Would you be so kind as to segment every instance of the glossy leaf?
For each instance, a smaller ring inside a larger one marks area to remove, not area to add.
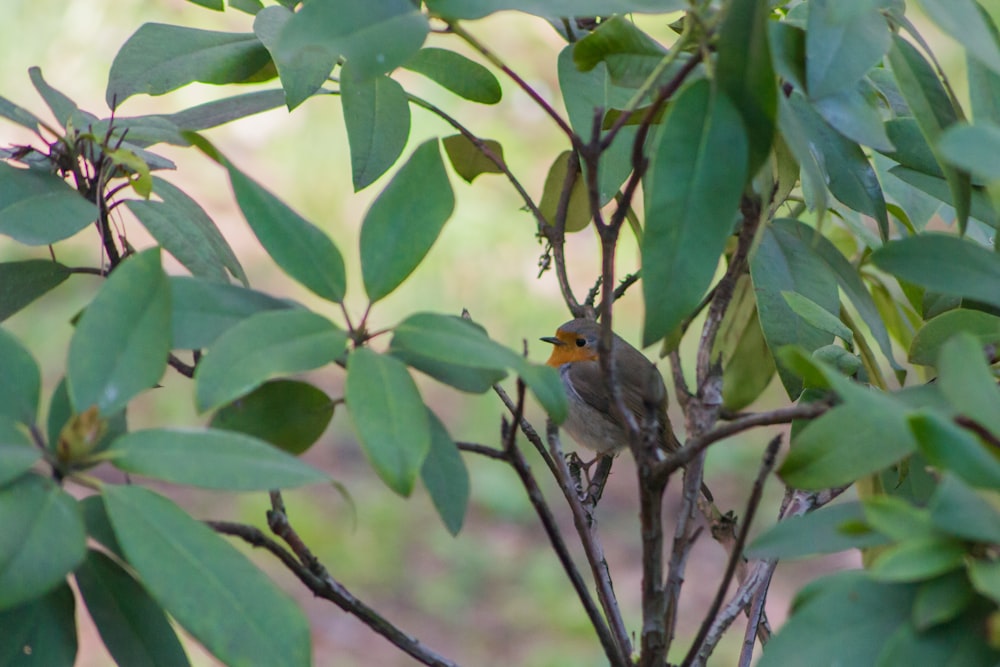
[[[156,384],[163,375],[171,345],[170,328],[171,297],[169,283],[161,267],[159,248],[152,248],[127,259],[109,277],[81,317],[70,342],[67,366],[67,383],[72,404],[78,413],[95,404],[105,417],[120,411],[134,396]]]
[[[41,372],[35,359],[19,340],[0,327],[0,368],[4,369],[0,375],[0,417],[6,417],[29,426],[35,423],[40,396]]]
[[[815,99],[840,92],[852,86],[877,64],[890,47],[891,35],[888,24],[875,4],[867,2],[842,3],[837,0],[813,0],[809,6],[806,35],[806,71],[807,87],[810,97]]]
[[[879,268],[907,281],[937,292],[969,298],[1000,307],[1000,296],[994,288],[1000,278],[1000,256],[967,239],[936,233],[929,233],[903,239],[887,244],[872,255],[872,260]]]
[[[834,336],[811,325],[796,314],[782,295],[783,292],[794,292],[802,295],[832,314],[839,313],[839,298],[836,279],[828,267],[811,248],[813,233],[802,222],[782,221],[768,226],[762,231],[759,244],[750,261],[750,271],[756,295],[761,327],[772,354],[786,345],[798,345],[809,353],[833,342]],[[802,382],[779,361],[778,373],[790,397],[796,398],[802,389]]]
[[[29,439],[16,423],[6,417],[0,416],[0,488],[18,478],[32,468],[35,463],[41,458],[41,453],[37,447],[33,446]]]
[[[381,176],[394,164],[401,154],[409,137],[411,117],[409,105],[405,92],[400,84],[385,75],[364,80],[356,80],[350,76],[341,81],[341,99],[351,155],[352,178],[355,192],[365,188]]]
[[[161,95],[193,82],[216,84],[238,83],[265,80],[273,77],[273,70],[268,52],[253,33],[235,33],[211,31],[154,23],[145,23],[129,38],[118,52],[111,66],[105,98],[109,107],[115,108],[134,94]]]
[[[90,550],[85,560],[75,572],[75,578],[88,611],[95,624],[108,651],[119,665],[148,665],[152,667],[187,666],[189,662],[182,646],[165,613],[136,580],[110,558],[101,552]]]
[[[321,2],[308,2],[289,19],[278,38],[275,50],[276,60],[288,62],[306,62],[320,54],[332,63],[340,56],[347,60],[345,75],[365,79],[387,72],[405,63],[422,45],[429,31],[428,19],[408,0],[385,0],[375,3],[358,0],[345,0],[337,3]]]
[[[746,178],[747,135],[740,115],[724,93],[712,91],[709,82],[703,80],[689,86],[671,103],[669,112],[653,143],[653,157],[645,182],[645,212],[646,226],[641,245],[644,299],[646,310],[642,343],[648,345],[666,336],[692,312],[708,288],[727,240],[732,233],[740,198]]]
[[[84,525],[75,500],[51,481],[34,474],[29,474],[0,489],[0,525],[5,526],[0,538],[0,609],[8,609],[38,597],[57,586],[64,578],[84,558],[85,546]]]
[[[439,515],[450,533],[456,536],[461,529],[467,508],[469,496],[469,476],[464,462],[457,447],[436,415],[428,410],[431,434],[431,444],[421,469],[421,478]]]
[[[267,294],[233,285],[211,282],[191,277],[173,276],[168,279],[171,292],[172,309],[171,318],[173,347],[177,349],[199,349],[208,347],[223,333],[249,316],[265,311],[290,309],[295,307],[294,303],[278,299]]]
[[[214,489],[242,491],[295,487],[328,479],[323,473],[263,441],[241,433],[211,429],[150,429],[131,432],[117,439],[106,452],[114,466],[124,471],[170,482]]]
[[[0,322],[5,320],[65,281],[71,274],[69,268],[57,262],[39,259],[0,263]]]
[[[370,207],[363,220],[360,238],[360,248],[362,275],[368,296],[373,302],[382,299],[398,287],[420,263],[437,238],[444,224],[453,212],[455,200],[436,140],[429,140],[419,146]]]
[[[458,134],[442,138],[442,143],[450,162],[458,175],[466,181],[470,183],[478,176],[485,173],[503,173],[493,160],[486,157],[479,147],[464,135]],[[499,142],[492,140],[481,140],[483,147],[488,150],[503,163],[504,159],[503,148]]]
[[[787,559],[832,553],[858,548],[870,548],[888,543],[888,538],[874,531],[859,532],[855,530],[848,530],[863,521],[864,517],[860,504],[855,501],[824,507],[805,515],[792,517],[783,520],[754,540],[747,550],[747,558],[766,559],[774,558]]]
[[[274,62],[285,93],[287,109],[292,110],[314,94],[325,82],[336,62],[336,56],[323,52],[290,52],[279,48],[279,40],[283,30],[294,15],[289,9],[278,4],[261,9],[255,16],[253,27],[254,33],[270,54]]]
[[[940,351],[945,342],[960,332],[967,332],[975,337],[981,346],[1000,343],[1000,317],[978,310],[956,309],[947,311],[929,320],[916,334],[909,349],[909,359],[911,363],[931,366],[936,365]]]
[[[347,340],[346,334],[320,315],[307,310],[293,309],[258,313],[235,325],[219,337],[199,364],[196,371],[196,404],[200,411],[211,410],[242,396],[276,375],[294,373],[315,369],[332,362],[344,352]]]
[[[214,223],[201,206],[170,182],[154,177],[153,182],[154,191],[164,201],[128,200],[126,205],[161,246],[172,255],[195,276],[224,283],[230,282],[226,270],[247,286],[247,277],[231,248]]]
[[[78,646],[74,594],[69,585],[63,582],[49,593],[14,608],[0,611],[0,625],[4,630],[0,635],[0,664],[11,667],[29,667],[33,665],[44,665],[48,667],[72,667],[76,662]]]
[[[26,245],[47,245],[69,238],[97,219],[97,209],[59,176],[38,170],[18,169],[0,161],[0,233]]]
[[[131,565],[154,600],[209,651],[225,664],[234,665],[268,664],[277,667],[306,667],[312,663],[308,621],[299,607],[241,553],[206,526],[192,518],[167,499],[140,486],[104,486],[102,496],[117,537]]]
[[[490,70],[458,53],[445,49],[427,47],[418,51],[403,64],[404,68],[424,75],[462,98],[475,102],[486,104],[495,104],[500,101],[502,94],[500,84]]]
[[[350,353],[347,363],[346,404],[363,450],[380,478],[393,490],[403,496],[409,495],[430,448],[432,436],[427,412],[416,386],[402,362],[385,355],[381,355],[366,348],[359,348]]]
[[[770,6],[769,0],[735,0],[729,6],[719,30],[718,53],[716,72],[720,89],[725,92],[743,118],[749,145],[747,174],[753,175],[766,159],[771,150],[777,116],[777,82],[770,51],[768,29]],[[738,154],[730,158],[738,159]]]
[[[681,10],[687,8],[687,4],[682,0],[432,0],[426,4],[432,12],[448,18],[469,19],[477,19],[502,10],[514,10],[541,16],[607,16],[618,13],[634,12],[639,13],[662,13]]]
[[[922,133],[933,151],[943,130],[958,121],[958,115],[932,67],[915,48],[897,34],[893,39],[893,46],[889,53],[889,61],[903,94]],[[969,213],[969,204],[971,185],[969,175],[945,164],[938,159],[950,189],[960,229],[964,230]]]
[[[542,197],[539,203],[539,210],[550,225],[556,225],[556,216],[570,165],[571,151],[564,151],[558,155],[549,169],[545,180]],[[564,228],[565,232],[575,232],[584,229],[589,225],[591,218],[589,198],[584,176],[578,167],[566,208]]]
[[[265,441],[291,454],[298,455],[310,448],[322,435],[334,414],[334,403],[323,391],[310,384],[292,380],[273,380],[263,384],[252,392],[222,407],[212,418],[211,427],[246,434]]]

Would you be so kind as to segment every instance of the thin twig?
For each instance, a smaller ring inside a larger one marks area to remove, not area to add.
[[[754,595],[749,610],[747,624],[738,664],[738,667],[750,667],[760,627],[765,623],[765,605],[771,577],[774,571],[774,566],[764,568],[764,581]],[[772,562],[776,565],[776,560]]]
[[[168,356],[168,362],[170,366],[174,368],[182,375],[188,378],[193,378],[195,366],[186,364],[173,354],[171,352]]]
[[[496,460],[507,462],[509,461],[509,457],[504,451],[488,446],[475,443],[463,442],[455,442],[459,450],[477,454]]]
[[[531,424],[522,416],[517,423],[524,435],[535,448],[554,477],[556,474],[556,467],[541,437]],[[516,406],[514,402],[500,384],[494,384],[493,389],[512,415],[516,413]]]

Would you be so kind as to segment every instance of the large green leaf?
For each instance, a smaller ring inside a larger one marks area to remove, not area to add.
[[[108,651],[119,665],[148,665],[152,667],[186,666],[190,664],[180,642],[165,613],[136,580],[109,557],[98,551],[89,550],[85,560],[75,572],[75,578],[88,611],[95,624]]]
[[[208,347],[225,331],[250,316],[263,311],[290,309],[296,307],[294,303],[278,299],[264,293],[233,285],[212,282],[184,276],[169,277],[172,303],[172,344],[175,349],[199,349]]]
[[[950,470],[973,486],[990,489],[1000,488],[1000,464],[971,431],[960,428],[953,423],[931,413],[913,415],[910,419],[910,426],[921,451],[928,462],[940,470]]]
[[[364,79],[392,70],[407,61],[422,45],[429,31],[428,18],[409,0],[384,0],[374,3],[363,0],[342,0],[335,3],[318,1],[308,2],[288,20],[278,39],[275,49],[276,59],[286,62],[308,62],[320,54],[334,62],[340,56],[348,62],[343,76],[352,76]]]
[[[925,630],[953,619],[965,609],[974,598],[974,590],[963,572],[954,572],[925,582],[921,585],[914,604],[913,617],[914,623],[918,629]]]
[[[813,0],[809,4],[806,35],[806,82],[810,97],[817,98],[838,93],[852,86],[877,64],[890,47],[891,33],[888,25],[879,8],[873,2],[844,2],[840,0]]]
[[[74,127],[78,130],[82,130],[90,125],[96,118],[90,113],[80,110],[75,102],[65,94],[56,89],[46,82],[39,67],[34,66],[29,68],[28,73],[33,85],[59,123],[65,128]]]
[[[1000,434],[1000,390],[984,355],[983,347],[971,333],[961,332],[943,345],[940,351],[937,365],[939,387],[946,399],[965,415],[971,418],[994,433]]]
[[[889,52],[889,60],[900,89],[927,142],[934,152],[941,132],[958,120],[958,114],[932,67],[914,47],[899,35],[894,35],[893,46]],[[964,231],[969,213],[971,182],[968,173],[962,172],[943,162],[941,158],[936,156],[948,183],[960,228]]]
[[[74,593],[64,581],[48,594],[11,609],[0,611],[0,627],[4,630],[0,635],[0,663],[8,667],[32,667],[38,665],[49,667],[72,667],[76,662],[78,648]]]
[[[995,315],[977,310],[963,309],[953,309],[945,312],[929,320],[916,334],[909,349],[909,359],[911,363],[931,366],[937,363],[939,352],[944,343],[958,332],[967,332],[975,336],[981,346],[1000,343],[1000,318]]]
[[[946,33],[954,39],[973,57],[996,73],[1000,75],[1000,45],[990,28],[980,7],[975,0],[919,0],[918,3],[931,20]]]
[[[38,259],[0,263],[0,322],[5,320],[60,284],[72,274],[69,268],[57,262]]]
[[[333,417],[335,404],[325,392],[308,383],[291,380],[273,380],[263,384],[252,392],[221,408],[212,418],[211,428],[240,432],[266,441],[283,450],[296,455],[303,453],[318,440]]]
[[[944,234],[930,233],[901,239],[888,244],[872,254],[872,260],[879,268],[907,281],[937,292],[969,298],[1000,307],[1000,295],[995,288],[1000,278],[1000,256],[970,240]]]
[[[409,105],[405,92],[400,84],[388,76],[378,76],[360,81],[348,76],[341,83],[341,99],[351,155],[352,178],[355,192],[365,188],[387,171],[396,161],[401,154],[409,137],[411,117]]]
[[[912,190],[925,194],[953,208],[954,198],[946,180],[942,177],[937,177],[898,165],[889,169],[889,174],[910,186]],[[982,189],[974,186],[971,190],[970,211],[970,216],[994,228],[1000,228],[1000,221],[987,196]],[[953,214],[946,213],[947,209],[940,211],[950,219]],[[939,208],[933,212],[938,213]]]
[[[97,219],[98,212],[95,206],[78,193],[61,178],[53,174],[33,169],[18,169],[0,161],[0,233],[26,245],[47,245],[69,238]]]
[[[951,473],[945,472],[928,506],[932,523],[939,530],[956,537],[987,544],[995,544],[1000,542],[1000,514],[990,500],[972,489]]]
[[[218,338],[199,364],[196,371],[196,405],[201,412],[219,407],[251,391],[275,375],[300,372],[317,368],[332,362],[345,351],[347,335],[325,318],[308,310],[292,309],[258,313],[235,325]]]
[[[799,166],[799,172],[803,197],[808,209],[815,212],[825,212],[828,205],[827,189],[828,182],[822,157],[814,147],[805,123],[798,116],[785,96],[781,94],[778,105],[778,125],[781,138]]]
[[[862,145],[866,145],[880,151],[891,152],[895,147],[888,134],[880,113],[878,92],[867,79],[862,79],[855,86],[813,101],[814,108],[828,123],[844,136]]]
[[[444,224],[452,214],[454,207],[454,197],[436,140],[432,139],[421,144],[369,208],[363,221],[360,238],[360,250],[362,274],[368,296],[374,302],[388,295],[418,266],[437,238]]]
[[[640,29],[634,22],[623,16],[614,16],[603,21],[592,31],[573,45],[573,61],[578,69],[583,72],[590,71],[601,63],[608,65],[609,72],[625,68],[639,69],[636,64],[640,61],[649,72],[667,55],[666,49],[658,42]]]
[[[299,607],[241,553],[203,524],[196,521],[167,499],[141,487],[108,485],[103,488],[102,496],[117,537],[128,559],[146,590],[173,618],[223,663],[236,667],[266,664],[278,667],[307,667],[312,663],[308,621]]]
[[[175,429],[149,429],[131,432],[117,439],[106,452],[112,463],[121,470],[171,482],[215,489],[241,491],[289,488],[326,480],[327,476],[296,458],[257,438],[227,430]]]
[[[641,13],[663,13],[685,9],[689,6],[683,0],[431,0],[425,4],[434,13],[448,18],[463,19],[477,19],[499,11],[514,10],[545,17],[564,16],[607,16],[632,12]]]
[[[311,51],[291,52],[279,49],[278,44],[282,32],[294,15],[288,8],[280,5],[274,5],[262,9],[255,16],[253,25],[254,33],[272,56],[285,93],[287,108],[292,110],[316,92],[325,82],[336,62],[336,55],[323,52]]]
[[[753,175],[770,154],[777,116],[777,81],[771,57],[768,28],[770,9],[769,0],[735,0],[730,5],[719,30],[718,53],[716,72],[719,86],[733,102],[743,119],[749,140],[748,173]]]
[[[0,536],[0,609],[8,609],[40,596],[58,585],[71,570],[83,559],[85,551],[85,538],[84,525],[76,501],[51,481],[35,474],[29,474],[0,489],[0,525],[5,526]]]
[[[95,404],[104,416],[118,412],[137,394],[153,386],[162,377],[171,345],[171,294],[167,277],[161,268],[159,248],[152,248],[127,259],[113,272],[81,317],[70,342],[67,366],[67,380],[70,398],[77,412],[82,412]]]
[[[409,495],[430,448],[432,436],[427,412],[416,386],[403,363],[391,357],[379,354],[366,348],[359,348],[349,354],[347,364],[348,373],[345,392],[346,404],[363,450],[381,478],[391,489],[404,496]]]
[[[772,355],[786,345],[798,345],[809,353],[833,342],[833,335],[813,326],[794,312],[783,296],[784,291],[798,293],[812,301],[833,315],[839,315],[839,299],[836,276],[824,259],[813,251],[815,232],[802,222],[790,221],[778,221],[764,228],[760,235],[760,241],[750,260],[750,271],[756,295],[760,324]],[[779,360],[778,373],[790,397],[796,398],[802,390],[802,381]]]
[[[887,547],[879,552],[869,568],[873,578],[884,581],[915,582],[927,580],[956,570],[961,567],[965,554],[965,547],[956,540],[940,536],[929,538],[910,540]]]
[[[469,475],[458,449],[445,428],[436,415],[428,410],[431,433],[431,444],[426,458],[421,468],[421,478],[437,511],[449,532],[453,535],[457,535],[462,526],[469,498]]]
[[[757,559],[781,558],[786,559],[838,552],[856,548],[868,548],[888,543],[888,538],[874,531],[859,532],[853,529],[865,518],[860,505],[857,501],[824,507],[805,515],[784,519],[754,540],[747,550],[747,557]]]
[[[0,327],[0,366],[3,370],[0,374],[0,417],[8,417],[29,426],[35,423],[40,396],[41,373],[37,363],[29,352],[18,339]]]
[[[652,162],[644,183],[646,226],[641,245],[645,317],[642,344],[648,345],[668,335],[694,310],[709,286],[728,238],[732,233],[747,172],[748,141],[742,118],[725,93],[713,90],[709,81],[701,80],[685,88],[671,104],[667,117],[653,141]]]
[[[31,443],[19,426],[8,418],[0,416],[0,488],[20,477],[32,468],[42,455],[41,451]]]
[[[470,101],[486,104],[495,104],[500,101],[502,94],[500,84],[490,70],[458,53],[447,49],[427,47],[420,50],[403,64],[404,68],[422,74],[454,93]]]
[[[558,370],[545,364],[533,364],[521,357],[516,358],[520,361],[515,367],[516,372],[530,389],[550,418],[556,424],[561,424],[567,418],[568,410],[568,403],[565,389]]]
[[[246,286],[247,277],[231,248],[214,223],[201,206],[173,184],[158,177],[153,177],[154,191],[164,201],[128,200],[126,204],[130,210],[163,248],[172,255],[195,276],[228,284],[227,270]]]
[[[240,83],[265,80],[274,76],[270,55],[253,33],[234,33],[203,30],[165,24],[147,23],[139,28],[119,50],[111,66],[105,101],[113,109],[130,96],[137,94],[161,95],[193,82],[216,84]]]
[[[941,134],[938,145],[938,149],[942,157],[958,167],[977,175],[989,182],[1000,181],[1000,166],[995,158],[1000,150],[1000,126],[987,123],[980,123],[975,125],[954,124]]]

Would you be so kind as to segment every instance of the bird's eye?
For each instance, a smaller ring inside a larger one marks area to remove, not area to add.
[[[576,343],[577,347],[583,347],[587,345],[586,339],[581,338],[577,338],[579,339],[576,339]]]

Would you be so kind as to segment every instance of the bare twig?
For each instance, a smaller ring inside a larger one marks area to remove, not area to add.
[[[492,447],[475,443],[463,442],[455,442],[459,450],[477,454],[496,460],[507,462],[508,458],[507,454],[503,451]]]
[[[531,424],[522,416],[515,424],[520,427],[522,432],[535,448],[553,475],[556,476],[556,467],[541,437]],[[514,402],[500,384],[494,384],[493,389],[512,415],[516,413],[516,406]]]
[[[188,378],[193,378],[195,366],[186,364],[173,354],[171,352],[168,356],[168,362],[170,366],[174,368],[182,375]]]

